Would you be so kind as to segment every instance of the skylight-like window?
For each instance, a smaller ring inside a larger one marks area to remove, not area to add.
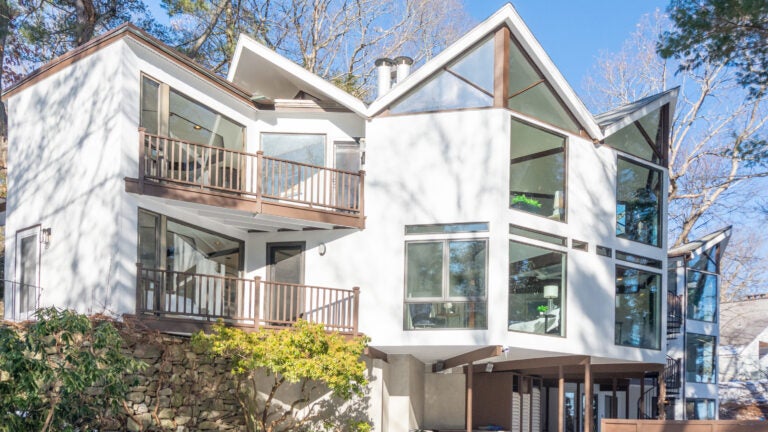
[[[390,112],[395,114],[436,111],[467,108],[476,108],[489,107],[493,105],[494,69],[494,51],[493,38],[489,38],[484,41],[451,64],[413,92],[400,102],[392,106]]]
[[[665,155],[666,149],[664,143],[664,130],[662,118],[662,111],[667,109],[665,106],[648,114],[606,138],[605,143],[609,146],[617,150],[625,152],[653,163],[660,164],[666,160]]]

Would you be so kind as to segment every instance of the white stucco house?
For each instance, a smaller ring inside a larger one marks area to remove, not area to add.
[[[54,305],[83,311],[134,315],[150,326],[173,333],[189,333],[219,318],[241,327],[280,327],[301,318],[324,323],[328,329],[371,337],[368,359],[372,376],[370,416],[376,431],[466,430],[490,424],[517,431],[592,431],[602,417],[635,418],[664,413],[667,355],[667,156],[669,125],[678,91],[671,90],[596,116],[588,111],[511,6],[507,5],[411,74],[407,57],[379,60],[379,97],[368,105],[245,36],[240,38],[227,78],[216,76],[133,26],[126,24],[51,62],[6,91],[10,123],[6,236],[6,318],[23,321],[37,307]]]
[[[720,381],[741,380],[763,380],[768,379],[768,313],[768,294],[748,296],[742,300],[722,304],[722,309],[720,314],[721,326],[720,332],[721,336],[718,353],[719,369],[719,377]]]

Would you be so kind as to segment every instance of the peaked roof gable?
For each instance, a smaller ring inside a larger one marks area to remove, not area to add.
[[[618,107],[609,111],[593,116],[606,137],[611,135],[661,107],[666,104],[670,104],[670,109],[669,118],[673,118],[675,103],[678,97],[680,86],[649,96]]]
[[[525,24],[511,4],[507,3],[489,18],[478,25],[458,40],[392,88],[389,92],[372,103],[368,109],[368,115],[372,117],[378,114],[420,84],[430,78],[436,73],[467,50],[497,30],[500,26],[505,25],[509,28],[512,35],[522,47],[555,91],[567,108],[589,135],[594,139],[603,139],[603,133],[591,114],[567,82]]]
[[[727,226],[704,236],[700,238],[683,244],[668,251],[668,257],[672,258],[679,257],[685,257],[708,250],[718,243],[722,243],[724,248],[726,246],[732,231],[732,226]]]
[[[264,96],[270,99],[292,99],[292,95],[285,95],[276,97],[263,94],[268,89],[279,92],[275,87],[292,88],[298,92],[302,91],[316,97],[324,96],[341,105],[361,116],[366,116],[366,106],[362,101],[317,75],[305,69],[294,62],[272,50],[245,34],[240,34],[228,75],[228,80],[247,88],[251,93],[254,100]],[[269,81],[262,84],[259,79]],[[251,67],[258,64],[258,68]]]

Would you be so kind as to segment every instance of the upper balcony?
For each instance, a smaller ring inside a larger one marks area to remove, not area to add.
[[[283,220],[301,229],[336,228],[364,228],[364,171],[353,172],[302,163],[266,156],[261,152],[253,153],[200,144],[150,133],[139,127],[139,143],[138,178],[126,178],[126,192],[200,204],[236,211],[226,217],[252,220],[256,224],[266,225]]]

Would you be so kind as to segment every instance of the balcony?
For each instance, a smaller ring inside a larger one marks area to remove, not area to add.
[[[323,324],[326,330],[351,335],[358,335],[359,288],[347,289],[329,288],[265,281],[259,278],[249,279],[144,268],[137,265],[136,317],[150,327],[167,332],[190,333],[206,328],[220,319],[231,325],[252,331],[261,328],[285,328],[300,319]]]
[[[137,179],[126,178],[126,191],[170,200],[191,202],[231,211],[220,215],[223,220],[238,220],[244,228],[252,228],[244,223],[253,223],[253,230],[274,222],[276,229],[291,227],[297,229],[364,228],[363,200],[364,192],[364,171],[351,172],[269,157],[260,152],[255,154],[218,147],[203,145],[148,133],[139,128],[139,174]]]

